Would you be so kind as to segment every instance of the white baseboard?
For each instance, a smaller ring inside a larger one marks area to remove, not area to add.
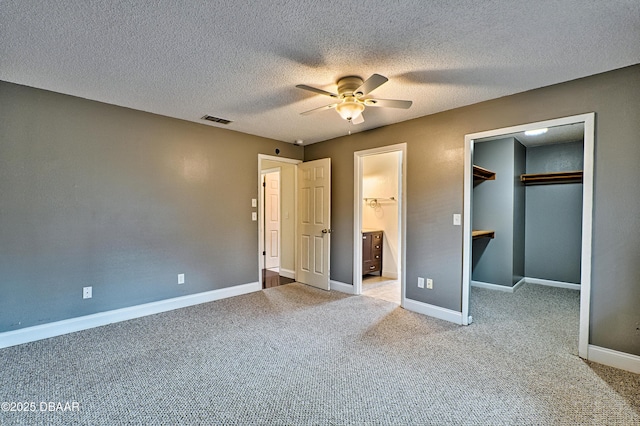
[[[287,278],[294,279],[295,279],[295,271],[282,268],[280,268],[279,275]]]
[[[382,276],[386,278],[395,279],[393,280],[398,279],[398,274],[396,270],[391,271],[387,271],[383,270],[382,272]]]
[[[640,356],[617,351],[592,345],[588,345],[588,360],[594,362],[628,371],[636,374],[640,374]]]
[[[333,290],[349,294],[354,294],[355,288],[353,285],[340,282],[332,280],[330,280],[330,290]]]
[[[254,292],[261,291],[262,287],[261,283],[256,282],[184,296],[98,313],[10,331],[0,333],[0,348],[8,347],[79,331],[159,313],[190,306]]]
[[[536,278],[524,277],[512,287],[477,281],[471,281],[471,286],[476,287],[513,293],[522,285],[526,283],[554,287],[578,290],[578,292],[581,288],[580,284],[541,279]]]
[[[471,286],[481,288],[506,292],[511,293],[515,292],[521,285],[525,283],[525,279],[523,278],[514,285],[512,287],[478,281],[471,281]]]
[[[582,285],[578,284],[542,279],[526,277],[524,279],[527,283],[555,287],[571,289],[576,290],[580,290]]]
[[[444,320],[460,325],[462,325],[462,313],[433,305],[406,298],[405,297],[403,307],[407,310]]]

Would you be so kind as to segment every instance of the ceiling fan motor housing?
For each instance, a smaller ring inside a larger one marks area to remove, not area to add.
[[[363,83],[362,78],[355,76],[348,76],[342,78],[337,82],[338,92],[341,97],[344,97],[350,95],[355,96],[359,94],[354,93],[356,89],[360,87]],[[358,95],[362,97],[362,92]]]

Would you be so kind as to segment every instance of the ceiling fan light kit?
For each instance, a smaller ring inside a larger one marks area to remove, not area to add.
[[[365,106],[363,103],[359,103],[354,97],[349,97],[335,107],[339,115],[344,119],[348,121],[351,121],[361,115],[365,108]]]
[[[374,74],[364,82],[360,77],[354,76],[349,76],[339,79],[337,83],[338,94],[333,93],[320,89],[305,85],[297,85],[298,88],[340,100],[331,104],[300,113],[304,115],[323,110],[334,109],[345,120],[353,124],[358,124],[364,122],[364,118],[362,114],[366,106],[377,107],[386,107],[407,109],[412,105],[412,101],[396,100],[387,100],[368,98],[363,98],[388,80],[385,76]]]

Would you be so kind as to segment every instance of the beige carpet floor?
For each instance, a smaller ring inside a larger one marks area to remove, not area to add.
[[[373,298],[321,291],[299,284],[293,284],[0,350],[0,402],[36,403],[35,411],[0,411],[0,425],[53,425],[181,425],[635,425],[640,424],[640,376],[585,362],[577,356],[578,296],[576,291],[528,285],[513,294],[480,289],[472,289],[473,325],[463,327],[403,310],[397,304]],[[40,403],[79,403],[79,410],[70,412],[40,410]]]

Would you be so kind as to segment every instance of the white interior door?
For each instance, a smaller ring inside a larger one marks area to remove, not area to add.
[[[330,226],[331,174],[331,160],[327,158],[298,164],[298,204],[297,225],[298,255],[296,265],[296,277],[297,281],[322,289],[329,290]]]
[[[280,246],[281,242],[280,221],[280,171],[267,173],[264,175],[265,193],[264,203],[265,209],[265,269],[270,269],[279,272],[280,262]]]

